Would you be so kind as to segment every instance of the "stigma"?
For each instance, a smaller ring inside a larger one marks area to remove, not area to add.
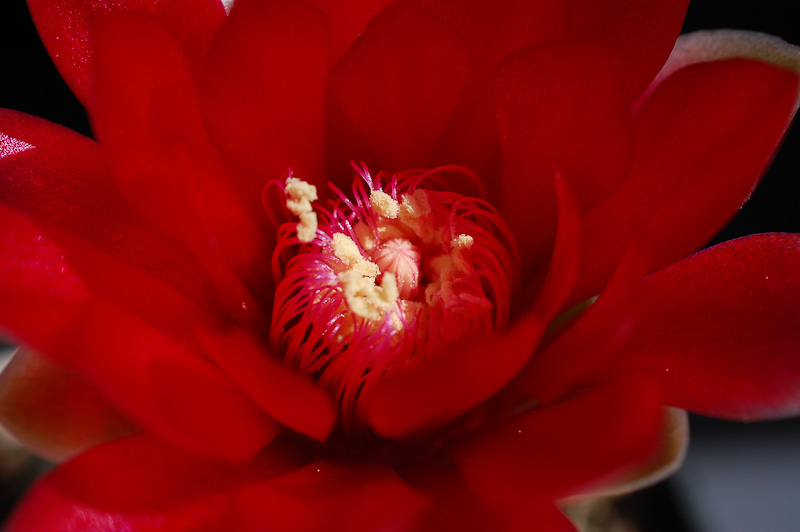
[[[331,185],[333,199],[318,205],[316,188],[290,173],[281,187],[288,221],[280,229],[273,270],[277,287],[270,332],[272,347],[290,364],[326,388],[339,406],[343,429],[353,432],[364,428],[365,407],[373,390],[384,380],[435,362],[436,358],[507,326],[510,291],[517,275],[516,247],[511,233],[497,211],[483,199],[466,197],[448,189],[446,175],[469,172],[458,167],[372,176],[366,166],[355,167],[356,173],[350,197]]]

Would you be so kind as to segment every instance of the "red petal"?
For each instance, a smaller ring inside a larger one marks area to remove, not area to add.
[[[554,248],[547,274],[542,285],[542,289],[534,305],[534,312],[541,317],[543,323],[549,323],[561,311],[568,300],[578,276],[580,244],[580,208],[574,195],[566,182],[559,174],[556,178],[555,186],[558,203],[558,217]]]
[[[797,57],[800,53],[800,48],[774,36],[756,32],[726,29],[704,30],[680,35],[666,63],[636,104],[636,108],[640,107],[650,96],[655,88],[677,71],[691,64],[735,58],[751,58],[792,70],[798,71]]]
[[[263,184],[270,179],[279,179],[288,167],[303,179],[321,185],[325,183],[324,106],[328,67],[328,53],[329,33],[325,18],[321,13],[299,2],[265,2],[258,0],[237,0],[229,18],[221,28],[212,45],[203,82],[203,115],[211,137],[217,145],[230,154],[249,170],[263,178]]]
[[[115,409],[81,376],[23,347],[16,353],[0,375],[0,423],[18,440],[38,454],[54,461],[59,461],[98,444],[140,430]]]
[[[331,150],[330,167],[334,175],[351,176],[349,160],[364,160],[371,167],[392,171],[431,166],[431,155],[456,105],[469,70],[468,56],[458,38],[452,31],[423,10],[406,3],[397,3],[372,20],[364,33],[342,57],[330,75],[328,142]]]
[[[599,2],[592,0],[571,0],[571,38],[593,42],[595,46],[602,46],[615,60],[623,74],[622,88],[630,103],[640,95],[667,59],[679,34],[688,5],[689,0],[663,0],[656,2],[649,0],[618,0],[614,2]]]
[[[432,428],[454,419],[493,395],[513,378],[522,368],[535,349],[543,329],[542,322],[534,315],[529,315],[517,321],[508,331],[463,350],[447,353],[435,362],[415,372],[389,380],[376,389],[368,407],[367,417],[369,425],[381,436],[393,438]]]
[[[433,494],[435,499],[416,531],[421,532],[438,532],[442,530],[456,530],[466,532],[522,532],[534,530],[538,532],[576,532],[575,528],[559,509],[549,500],[535,501],[516,499],[508,503],[516,502],[520,505],[515,507],[491,508],[466,486],[462,478],[454,470],[437,471],[429,464],[424,464],[405,474],[419,475],[423,478],[424,492]]]
[[[589,493],[580,494],[577,498],[594,497],[608,497],[631,493],[654,485],[668,478],[679,470],[683,463],[689,444],[689,419],[686,411],[675,408],[667,408],[657,453],[649,460],[640,464],[625,474],[596,487]]]
[[[567,323],[568,328],[559,337],[558,323],[552,332],[556,337],[552,342],[535,355],[506,391],[511,394],[519,393],[523,396],[548,404],[568,394],[571,388],[586,380],[613,357],[626,339],[639,310],[637,305],[642,278],[648,263],[644,255],[635,247],[623,260],[606,289],[574,323]]]
[[[252,479],[265,479],[299,466],[298,459],[284,449],[276,449],[275,445],[255,461],[240,467],[182,454],[144,436],[123,439],[97,448],[61,466],[38,482],[26,497],[4,529],[10,532],[104,532],[110,530],[133,530],[141,532],[249,531],[253,528],[235,526],[239,517],[230,513],[227,502],[232,491],[239,485]]]
[[[26,213],[69,254],[70,263],[81,272],[81,278],[91,286],[93,292],[108,296],[168,333],[184,338],[190,335],[197,323],[221,312],[212,282],[188,249],[158,232],[130,211],[119,191],[115,188],[97,144],[60,126],[17,112],[0,110],[0,172],[5,178],[0,181],[0,201]]]
[[[123,2],[115,2],[91,0],[29,0],[28,5],[40,36],[59,70],[74,92],[83,103],[87,104],[88,71],[94,49],[97,45],[91,41],[93,37],[89,21],[93,15],[103,13],[145,13],[159,18],[180,41],[182,48],[190,59],[195,71],[200,70],[213,33],[226,17],[220,0],[171,0],[167,3],[156,0],[130,0]]]
[[[45,237],[39,229],[30,220],[0,203],[0,255],[5,258],[0,264],[0,293],[3,303],[0,307],[0,325],[2,332],[18,342],[34,345],[41,352],[48,352],[58,348],[69,335],[72,325],[79,319],[81,310],[90,298],[89,292],[65,259],[64,250]]]
[[[244,331],[235,330],[223,335],[204,330],[201,335],[210,355],[233,380],[262,408],[272,417],[296,431],[321,441],[326,439],[336,420],[336,413],[328,396],[321,390],[292,370],[284,366]]]
[[[448,0],[423,0],[424,6],[455,29],[469,51],[472,68],[457,108],[446,129],[436,153],[436,161],[442,164],[459,164],[470,168],[482,176],[491,193],[499,164],[500,152],[493,98],[495,77],[502,60],[511,52],[541,43],[565,38],[569,31],[569,6],[561,0],[546,0],[540,1],[516,0],[501,2],[478,1],[468,2]]]
[[[176,444],[194,452],[238,460],[251,456],[270,439],[277,426],[265,417],[213,366],[199,359],[180,345],[121,309],[92,296],[65,260],[63,251],[48,240],[30,222],[0,204],[0,226],[4,231],[0,244],[0,254],[11,259],[3,262],[0,272],[0,295],[4,303],[0,308],[0,318],[4,331],[13,333],[14,338],[78,371],[117,407],[142,425]]]
[[[342,2],[338,0],[308,0],[309,4],[315,6],[326,14],[330,28],[331,40],[331,48],[329,56],[329,64],[335,64],[341,56],[364,31],[370,20],[391,4],[393,0],[351,0],[347,2]]]
[[[427,503],[424,497],[415,492],[398,477],[396,473],[383,464],[359,462],[342,463],[316,462],[288,475],[243,489],[236,495],[238,504],[233,511],[245,522],[262,530],[277,530],[291,532],[341,531],[410,530]]]
[[[513,55],[507,59],[498,75],[496,90],[497,115],[503,154],[503,213],[516,235],[523,251],[523,262],[529,264],[551,244],[556,218],[553,178],[556,173],[562,173],[577,195],[584,212],[609,195],[624,178],[629,159],[630,129],[628,104],[620,94],[613,64],[605,55],[591,47],[566,44],[553,44],[535,47]]]
[[[797,77],[792,73],[750,60],[730,60],[692,65],[677,72],[658,87],[635,121],[636,136],[633,165],[629,177],[614,195],[596,207],[584,218],[583,272],[573,300],[577,301],[601,291],[633,236],[644,226],[660,237],[652,245],[653,269],[669,264],[698,248],[722,228],[749,196],[782,137],[792,113],[797,91]]]
[[[114,308],[102,303],[95,303],[86,309],[83,323],[76,327],[75,345],[80,349],[80,353],[58,353],[60,359],[73,364],[95,381],[104,394],[136,419],[176,445],[191,452],[236,461],[247,460],[280,432],[279,427],[265,416],[214,366],[185,351],[178,345]]]
[[[665,384],[671,404],[709,415],[738,419],[760,419],[795,415],[800,412],[800,352],[800,313],[796,310],[800,296],[800,235],[767,234],[741,238],[708,249],[648,277],[645,284],[643,313],[632,332],[630,341],[618,360],[622,364],[645,370]]]
[[[93,27],[97,48],[93,63],[93,124],[98,138],[106,151],[120,187],[135,212],[191,248],[214,279],[225,308],[244,323],[264,319],[256,301],[238,276],[244,276],[254,286],[262,285],[269,262],[269,248],[252,217],[255,207],[249,208],[235,189],[237,176],[229,172],[204,133],[197,88],[176,39],[156,22],[146,17],[117,15],[97,18]],[[257,207],[260,197],[254,192],[248,202]]]
[[[557,498],[576,493],[601,479],[647,458],[654,449],[662,426],[661,398],[656,394],[657,388],[644,382],[620,382],[585,393],[575,399],[516,417],[468,438],[454,447],[450,453],[473,490],[487,500],[500,507],[512,506],[519,500],[541,500],[547,497]]]

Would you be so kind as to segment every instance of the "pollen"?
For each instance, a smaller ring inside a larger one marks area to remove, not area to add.
[[[366,277],[375,278],[381,273],[378,265],[364,258],[361,254],[356,243],[349,237],[341,233],[334,233],[333,240],[334,255],[353,270]]]
[[[297,234],[298,238],[301,242],[308,243],[314,240],[318,226],[317,220],[317,216],[313,209],[312,203],[318,199],[316,187],[298,178],[292,177],[287,177],[285,184],[286,208],[301,221],[297,224]]]
[[[397,218],[399,211],[399,204],[388,194],[380,190],[376,190],[371,193],[369,200],[373,211],[380,216],[381,216],[391,219]]]
[[[496,210],[483,199],[465,197],[445,189],[446,180],[437,170],[371,174],[365,167],[358,167],[351,197],[332,185],[332,198],[323,206],[316,204],[316,188],[298,179],[287,179],[285,189],[287,209],[302,220],[296,232],[304,245],[298,246],[290,231],[279,231],[279,242],[273,259],[276,290],[270,334],[273,350],[328,391],[339,406],[344,433],[366,430],[366,408],[378,383],[387,378],[435,363],[438,358],[504,328],[508,320],[510,292],[518,274],[516,247],[511,232]],[[304,241],[299,234],[304,215],[314,215],[316,235]]]
[[[451,242],[451,247],[455,249],[462,250],[468,249],[472,247],[474,243],[474,239],[472,236],[465,234],[461,234],[454,238]]]
[[[418,189],[412,194],[405,194],[402,198],[402,202],[400,208],[401,217],[415,219],[425,216],[431,213],[431,208],[427,196],[424,191]]]
[[[376,286],[374,278],[366,277],[354,270],[348,270],[337,276],[350,311],[359,316],[368,320],[375,321],[381,321],[388,310],[396,308],[399,295],[394,276],[389,273],[384,275],[380,286]]]

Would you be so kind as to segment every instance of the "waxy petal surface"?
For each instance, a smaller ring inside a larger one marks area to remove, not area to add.
[[[3,262],[0,272],[0,294],[4,303],[0,308],[0,318],[6,334],[81,374],[117,408],[142,426],[155,432],[179,447],[203,454],[238,460],[251,456],[270,440],[275,424],[263,415],[216,368],[176,342],[112,303],[92,295],[66,260],[63,250],[47,238],[28,220],[11,209],[0,205],[0,252],[10,260]]]
[[[116,181],[135,212],[173,237],[189,246],[215,281],[220,299],[228,312],[244,323],[258,322],[264,316],[251,290],[269,283],[262,273],[269,265],[269,248],[254,219],[254,213],[260,210],[260,198],[254,194],[242,199],[236,188],[236,175],[229,172],[205,134],[200,113],[200,100],[196,84],[177,40],[155,21],[142,15],[97,17],[93,26],[97,49],[93,62],[92,94],[93,102],[92,123],[107,155]]]
[[[333,532],[371,532],[375,530],[393,529],[404,530],[411,529],[428,502],[424,496],[414,491],[386,464],[363,462],[321,462],[313,463],[288,475],[242,489],[236,495],[235,513],[241,515],[249,526],[257,525],[262,530],[277,530],[289,532],[314,532],[320,530],[329,530]]]
[[[201,332],[201,336],[212,359],[262,408],[273,418],[289,427],[293,430],[321,441],[326,439],[336,420],[336,413],[328,395],[292,369],[285,366],[254,339],[241,330],[235,330],[227,333],[218,334],[208,331]]]
[[[328,66],[329,30],[323,14],[300,2],[265,2],[258,0],[239,0],[213,41],[202,81],[203,118],[212,140],[246,168],[261,177],[262,185],[272,179],[278,179],[290,167],[299,178],[322,186],[325,182],[324,113]]]
[[[351,0],[347,2],[342,2],[338,0],[309,0],[307,3],[316,7],[324,12],[327,18],[330,29],[330,43],[329,64],[334,65],[341,56],[364,31],[369,22],[382,11],[394,2],[390,0]]]
[[[144,532],[208,532],[223,530],[234,532],[252,531],[251,527],[243,526],[239,516],[231,512],[230,495],[243,483],[268,479],[302,465],[304,459],[291,451],[274,444],[254,461],[242,466],[236,466],[180,453],[148,436],[137,436],[116,441],[96,448],[74,459],[50,473],[36,484],[4,528],[10,532],[106,532],[111,529]]]
[[[640,95],[665,62],[680,31],[688,5],[690,0],[665,0],[654,2],[647,0],[617,0],[613,2],[598,2],[591,0],[569,0],[571,20],[571,39],[589,41],[602,48],[614,58],[622,75],[622,88],[630,103]]]
[[[574,387],[578,386],[611,360],[624,342],[637,315],[639,298],[638,294],[649,263],[648,258],[640,248],[633,247],[622,259],[614,275],[603,293],[596,299],[589,299],[574,307],[550,325],[548,343],[542,347],[503,393],[534,399],[538,402],[548,404],[571,395]]]
[[[800,328],[800,315],[796,310],[800,289],[800,235],[765,234],[740,238],[700,252],[648,277],[644,283],[642,312],[624,350],[618,357],[616,371],[629,368],[645,371],[663,384],[670,404],[708,415],[734,419],[760,419],[796,415],[800,410],[800,342],[796,333]]]
[[[662,425],[661,398],[652,384],[629,379],[586,392],[571,400],[524,414],[490,427],[455,444],[450,454],[473,490],[499,507],[513,505],[515,500],[534,500],[544,497],[558,498],[577,493],[603,478],[616,473],[638,460],[645,460],[656,447]]]
[[[573,300],[579,301],[598,293],[607,281],[633,237],[645,225],[660,237],[650,248],[653,270],[673,262],[700,247],[719,231],[749,197],[781,139],[793,112],[797,90],[797,77],[791,72],[751,60],[729,60],[692,65],[680,70],[660,85],[645,104],[634,123],[635,137],[632,167],[627,179],[614,194],[585,216],[582,274]]]
[[[0,423],[18,440],[37,454],[53,461],[59,461],[109,440],[141,430],[114,408],[81,376],[26,348],[20,348],[0,375]]]
[[[515,233],[523,251],[523,267],[549,251],[556,225],[556,200],[553,181],[556,174],[561,174],[574,191],[584,212],[612,193],[626,175],[629,161],[630,131],[628,103],[621,97],[614,66],[609,57],[591,47],[566,44],[549,44],[535,47],[508,57],[498,75],[495,96],[503,157],[502,212]]]
[[[539,317],[535,315],[528,315],[518,320],[507,332],[498,334],[492,338],[477,342],[463,350],[446,353],[436,362],[407,375],[388,380],[377,388],[368,408],[367,417],[369,425],[379,434],[385,437],[396,438],[433,428],[454,419],[489,398],[511,380],[521,369],[535,350],[544,327]]]
[[[575,497],[580,500],[588,496],[597,496],[602,497],[623,495],[652,486],[667,479],[678,471],[683,464],[688,448],[690,439],[689,432],[689,421],[687,411],[676,408],[667,408],[661,435],[661,440],[654,456],[644,462],[639,464],[632,470],[617,478],[612,478],[605,483]]]
[[[496,74],[504,58],[515,51],[542,43],[565,39],[569,33],[569,5],[561,0],[546,0],[540,1],[514,0],[502,3],[487,1],[422,0],[421,4],[452,27],[464,43],[469,54],[472,67],[457,107],[442,136],[435,154],[436,162],[442,164],[459,164],[470,168],[482,177],[495,202],[499,197],[493,184],[498,177],[497,172],[500,156],[500,148],[493,97]]]
[[[703,30],[681,35],[676,42],[672,52],[664,66],[641,97],[637,105],[643,103],[658,85],[678,70],[691,64],[736,58],[748,58],[758,60],[791,70],[800,71],[800,47],[790,44],[775,36],[754,32],[738,30],[722,29],[718,30]]]
[[[559,174],[556,178],[555,186],[558,203],[557,227],[553,252],[548,270],[534,306],[534,312],[542,318],[543,323],[550,323],[563,308],[566,303],[578,277],[580,260],[580,207],[575,196],[564,179]]]
[[[93,292],[103,294],[174,337],[187,338],[198,322],[212,320],[222,312],[213,283],[191,252],[184,246],[155,229],[133,213],[114,184],[99,146],[90,140],[55,124],[14,111],[0,110],[0,199],[2,203],[26,213],[48,236],[56,241]]]
[[[364,161],[371,167],[391,171],[431,166],[431,158],[439,138],[455,108],[469,71],[469,60],[466,50],[453,31],[422,9],[406,3],[397,3],[370,22],[365,32],[341,58],[330,74],[328,110],[328,139],[331,176],[347,184],[352,173],[349,164],[351,160]]]
[[[180,41],[181,47],[190,58],[195,72],[200,70],[213,33],[226,17],[220,0],[171,0],[167,3],[156,0],[131,0],[124,2],[114,2],[107,0],[29,0],[28,5],[40,36],[61,74],[84,105],[88,104],[89,71],[94,49],[90,20],[94,15],[113,13],[133,13],[148,14],[161,20]]]

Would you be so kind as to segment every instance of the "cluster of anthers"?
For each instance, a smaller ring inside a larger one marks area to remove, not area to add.
[[[292,222],[280,225],[272,271],[277,285],[270,335],[271,344],[284,360],[328,389],[339,406],[342,425],[347,432],[364,427],[364,408],[377,384],[388,376],[405,373],[432,362],[436,357],[507,326],[510,290],[517,274],[517,251],[511,232],[496,210],[487,201],[451,192],[452,182],[480,184],[475,174],[456,166],[371,176],[365,165],[353,167],[358,175],[353,183],[352,200],[331,184],[333,199],[319,206],[316,187],[288,174],[284,183],[274,182],[283,193],[283,203]]]

